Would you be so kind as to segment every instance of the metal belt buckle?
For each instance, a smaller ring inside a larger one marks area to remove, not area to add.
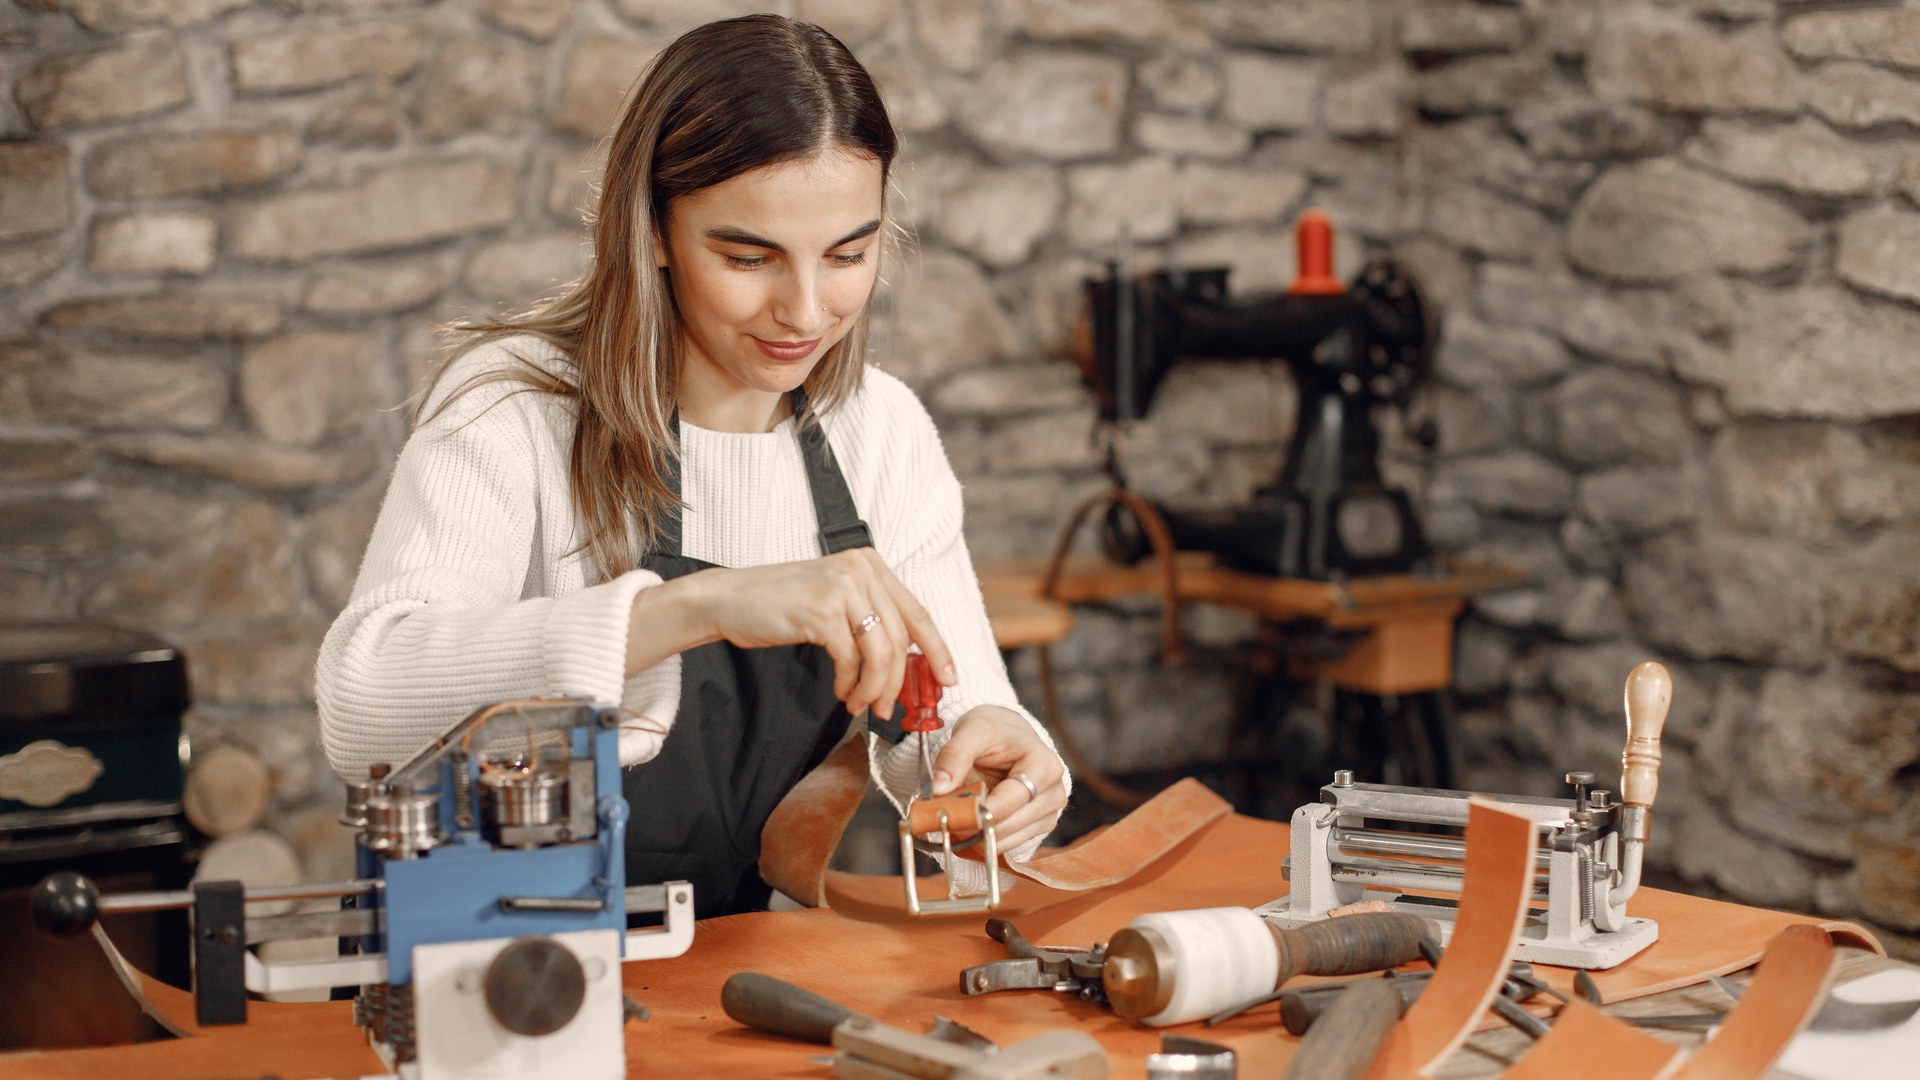
[[[991,811],[982,803],[977,810],[981,826],[980,838],[983,845],[984,863],[987,876],[987,891],[983,894],[961,897],[952,869],[955,857],[947,810],[941,809],[938,814],[940,846],[944,857],[941,863],[948,868],[948,896],[943,899],[923,900],[918,896],[914,838],[911,823],[911,804],[908,815],[898,825],[902,864],[902,873],[908,912],[916,916],[983,911],[998,907],[1001,895],[996,830]],[[965,797],[976,798],[972,792],[966,792]]]

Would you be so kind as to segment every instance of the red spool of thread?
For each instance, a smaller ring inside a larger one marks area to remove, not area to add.
[[[1322,211],[1310,210],[1303,213],[1296,226],[1298,275],[1287,291],[1293,295],[1338,295],[1344,293],[1345,285],[1332,274],[1333,228],[1329,218]]]

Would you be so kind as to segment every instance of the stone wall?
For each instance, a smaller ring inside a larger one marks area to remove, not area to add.
[[[1279,287],[1293,276],[1289,223],[1309,205],[1334,216],[1341,273],[1380,248],[1413,265],[1448,316],[1439,384],[1420,407],[1438,422],[1439,444],[1425,450],[1388,417],[1390,472],[1414,490],[1440,547],[1527,567],[1536,584],[1479,599],[1461,628],[1459,741],[1466,784],[1494,790],[1553,791],[1560,772],[1618,757],[1620,680],[1638,659],[1661,657],[1677,674],[1654,861],[1736,897],[1920,932],[1920,427],[1920,262],[1920,11],[1899,5],[1736,0],[1449,2],[1402,0],[778,0],[774,9],[825,23],[848,41],[879,78],[905,140],[897,206],[919,239],[892,275],[881,361],[921,389],[967,487],[970,544],[983,560],[1045,551],[1076,498],[1102,486],[1092,406],[1062,357],[1079,290],[1125,231],[1140,262],[1230,265],[1236,290]],[[310,678],[317,641],[345,597],[405,422],[393,409],[425,371],[437,320],[523,307],[577,273],[595,147],[641,63],[684,26],[766,5],[715,0],[0,0],[0,618],[94,616],[141,625],[179,642],[193,660],[195,737],[257,748],[279,779],[271,825],[296,840],[314,877],[341,874],[336,785],[314,746]],[[1069,720],[1109,768],[1144,769],[1223,741],[1253,629],[1226,612],[1195,611],[1196,662],[1177,672],[1155,667],[1152,605],[1085,611],[1059,657]],[[1172,375],[1149,420],[1119,436],[1130,477],[1144,492],[1189,504],[1232,504],[1273,474],[1292,421],[1289,377],[1266,365],[1194,364]]]

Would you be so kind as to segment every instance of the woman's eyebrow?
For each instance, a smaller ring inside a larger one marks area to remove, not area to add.
[[[786,254],[786,248],[779,243],[735,227],[721,226],[707,229],[704,234],[708,239],[719,242],[763,248],[779,254]],[[882,224],[876,217],[828,246],[828,251],[875,234]]]

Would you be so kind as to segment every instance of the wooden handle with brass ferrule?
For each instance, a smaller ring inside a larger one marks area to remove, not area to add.
[[[1420,959],[1419,942],[1424,936],[1439,940],[1438,928],[1429,920],[1410,914],[1394,912],[1370,912],[1332,918],[1292,929],[1268,924],[1280,953],[1276,989],[1298,975],[1348,975],[1382,970]]]
[[[1670,707],[1673,687],[1672,677],[1665,667],[1655,661],[1646,661],[1635,667],[1627,678],[1625,686],[1625,706],[1627,739],[1623,753],[1623,771],[1620,790],[1621,801],[1629,805],[1649,807],[1655,802],[1658,786],[1658,767],[1661,759],[1660,736]]]

